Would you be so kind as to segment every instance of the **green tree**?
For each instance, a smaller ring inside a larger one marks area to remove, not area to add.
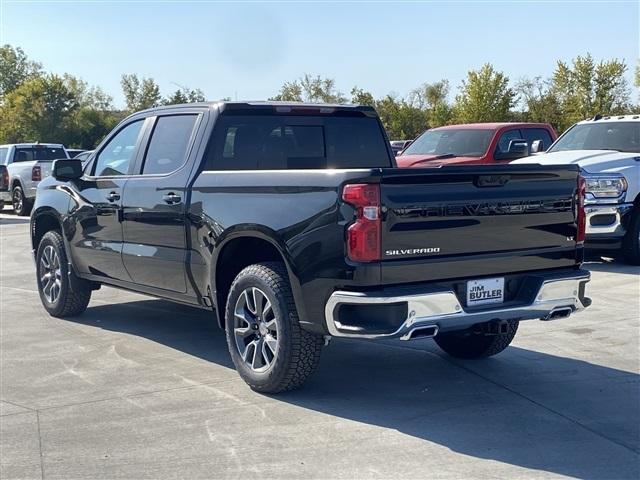
[[[630,96],[627,81],[624,75],[627,68],[625,62],[617,59],[596,63],[591,55],[579,56],[574,59],[571,65],[559,60],[552,78],[551,89],[558,100],[562,115],[561,130],[576,122],[593,116],[597,114],[619,114],[626,113],[630,108]]]
[[[14,90],[27,80],[33,78],[42,74],[41,64],[30,60],[20,47],[15,48],[7,44],[0,48],[0,100],[6,94]]]
[[[315,103],[345,103],[348,99],[340,92],[336,88],[334,79],[327,78],[323,78],[318,75],[314,77],[306,73],[303,77],[292,82],[285,82],[276,96],[270,98],[270,100],[283,101],[301,101]]]
[[[412,105],[403,99],[399,99],[392,95],[389,95],[377,101],[375,106],[378,113],[390,139],[394,140],[409,139],[413,139],[428,128],[427,112]]]
[[[459,95],[456,96],[456,102],[454,108],[455,120],[460,123],[505,121],[510,119],[510,112],[516,101],[516,94],[509,86],[509,79],[504,73],[496,71],[491,64],[486,63],[477,71],[468,71],[467,79],[462,82]]]
[[[63,77],[57,75],[49,74],[28,80],[7,94],[0,113],[3,119],[0,125],[0,137],[6,142],[36,141],[47,142],[63,142],[68,136],[69,120],[75,109],[79,107],[78,99]]]
[[[356,86],[354,86],[351,91],[351,103],[358,105],[364,105],[371,106],[375,107],[376,103],[375,99],[371,93],[360,88]]]
[[[532,79],[523,79],[517,84],[516,88],[523,103],[524,109],[520,118],[523,121],[549,123],[557,130],[561,130],[564,124],[563,119],[563,113],[560,107],[558,98],[553,89],[550,81],[545,81],[540,77],[536,77]]]
[[[163,100],[163,104],[166,105],[182,104],[187,103],[204,102],[205,98],[204,93],[199,89],[190,89],[187,87],[182,86],[176,90],[170,95]]]
[[[62,143],[69,147],[93,148],[115,125],[120,118],[113,110],[110,97],[98,88],[89,88],[86,83],[73,76],[43,75],[26,81],[6,95],[4,104],[0,107],[0,116],[7,121],[0,122],[0,143],[9,143],[35,141]]]
[[[134,112],[158,106],[162,103],[162,98],[159,87],[152,78],[145,78],[139,79],[136,74],[123,74],[121,78],[121,86],[125,99],[126,107],[129,112]]]

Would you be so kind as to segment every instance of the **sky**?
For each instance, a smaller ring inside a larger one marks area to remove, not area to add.
[[[347,95],[355,84],[379,97],[391,93],[404,96],[423,83],[449,79],[452,98],[467,72],[489,62],[506,73],[514,84],[523,77],[551,76],[557,60],[569,61],[578,55],[590,53],[598,60],[616,57],[627,62],[630,86],[640,53],[640,1],[504,1],[306,2],[284,1],[277,2],[156,1],[81,1],[32,1],[0,0],[0,43],[22,47],[29,57],[40,62],[48,72],[73,74],[111,94],[117,107],[124,106],[119,77],[126,72],[154,78],[165,95],[181,86],[202,89],[208,99],[260,100],[275,95],[282,84],[308,73],[336,79],[337,88]]]

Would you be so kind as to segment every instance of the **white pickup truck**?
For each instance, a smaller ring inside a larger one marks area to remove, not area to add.
[[[7,166],[8,180],[8,191],[10,195],[10,200],[17,215],[28,215],[35,200],[37,186],[41,179],[51,174],[52,160],[63,158],[69,158],[64,146],[60,144],[36,143],[24,143],[18,144],[0,145],[0,165]],[[8,199],[2,198],[3,202]]]
[[[566,164],[579,164],[586,179],[586,243],[588,247],[600,250],[621,250],[627,260],[633,264],[640,265],[640,115],[626,115],[624,116],[597,116],[592,119],[580,122],[572,126],[553,143],[546,153],[518,160],[511,163]]]

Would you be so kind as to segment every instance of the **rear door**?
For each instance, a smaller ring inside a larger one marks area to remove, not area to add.
[[[383,211],[382,255],[382,276],[385,283],[482,276],[502,273],[565,267],[576,263],[574,197],[576,192],[578,169],[573,166],[506,165],[474,167],[446,167],[436,170],[422,169],[418,172],[410,170],[385,171],[381,187]]]
[[[178,109],[173,113],[154,117],[149,140],[136,168],[136,175],[127,182],[123,197],[123,226],[124,244],[122,253],[124,265],[134,283],[184,294],[187,289],[185,264],[187,247],[186,226],[187,184],[198,152],[195,144],[198,130],[206,121],[207,112],[201,109]]]

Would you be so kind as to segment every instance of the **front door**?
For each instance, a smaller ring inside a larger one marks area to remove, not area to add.
[[[78,193],[72,199],[76,203],[71,210],[75,219],[75,231],[72,237],[74,257],[74,263],[81,273],[86,273],[109,279],[130,281],[122,260],[122,248],[123,238],[121,218],[122,198],[130,171],[134,164],[142,135],[144,119],[124,125],[97,154],[90,169],[90,173],[77,182]]]
[[[186,269],[187,241],[186,237],[187,225],[186,219],[187,185],[195,156],[194,139],[204,113],[193,110],[193,113],[168,114],[156,117],[146,151],[139,159],[136,175],[132,176],[125,186],[123,200],[123,262],[134,283],[179,293],[187,292]]]

